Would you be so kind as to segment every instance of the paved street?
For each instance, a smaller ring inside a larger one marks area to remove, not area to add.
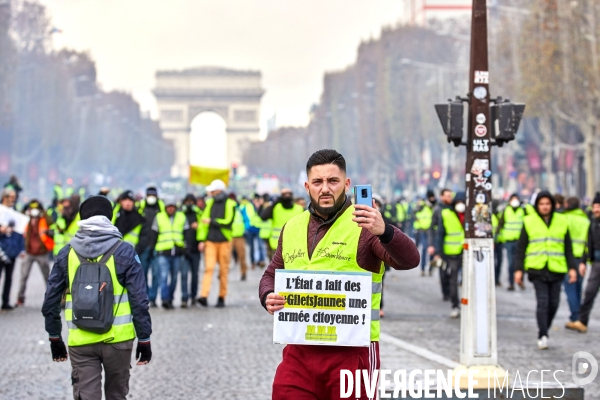
[[[215,309],[216,293],[211,293],[209,308],[178,309],[168,312],[158,308],[152,310],[154,332],[152,339],[154,356],[151,365],[142,367],[132,366],[130,399],[220,399],[269,399],[273,376],[281,356],[282,346],[271,344],[271,319],[257,301],[257,287],[262,270],[250,271],[248,282],[239,282],[239,271],[236,267],[230,274],[230,295],[225,309]],[[450,304],[442,302],[437,277],[421,277],[417,270],[405,272],[392,271],[386,278],[385,294],[386,316],[382,323],[382,330],[387,336],[381,342],[382,367],[388,369],[422,369],[435,368],[448,369],[448,362],[458,362],[459,320],[448,319]],[[0,366],[0,399],[70,399],[70,364],[53,364],[40,310],[44,288],[39,270],[35,269],[31,274],[26,307],[13,312],[0,314],[1,361]],[[583,335],[567,331],[563,327],[568,315],[567,302],[563,299],[551,334],[549,351],[537,351],[533,292],[530,284],[524,292],[509,293],[503,288],[498,291],[498,315],[500,364],[513,374],[518,369],[523,377],[531,369],[565,370],[557,375],[565,383],[571,383],[571,357],[577,350],[589,351],[600,360],[600,313],[597,307],[592,314],[589,334]],[[600,377],[586,388],[586,398],[600,398]],[[400,339],[413,347],[413,352],[397,346],[389,336]],[[17,267],[14,277],[12,301],[16,301],[16,294],[20,273]],[[414,354],[423,348],[440,356],[436,359]]]

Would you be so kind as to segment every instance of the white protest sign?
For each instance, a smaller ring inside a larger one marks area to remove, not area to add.
[[[0,225],[4,226],[8,226],[11,221],[14,222],[14,231],[20,234],[24,234],[27,225],[29,221],[29,217],[11,208],[7,207],[3,205],[0,205]]]
[[[273,339],[274,343],[340,346],[369,346],[370,341],[372,277],[370,273],[297,271],[292,270],[278,269],[275,274],[275,292],[287,298],[283,309],[274,313],[274,322]]]

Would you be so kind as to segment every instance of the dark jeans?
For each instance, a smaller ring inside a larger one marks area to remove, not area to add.
[[[495,269],[495,282],[496,284],[500,282],[500,277],[501,269],[503,261],[503,251],[504,247],[502,243],[495,243],[494,246],[494,255],[495,261],[494,259],[495,265],[494,263]]]
[[[532,280],[535,291],[537,303],[537,309],[536,314],[539,332],[537,337],[548,336],[548,331],[551,326],[554,317],[558,309],[560,301],[560,292],[563,279],[552,282],[549,282],[537,279]]]
[[[69,347],[69,358],[71,362],[72,370],[71,374],[74,400],[84,399],[97,400],[102,400],[102,382],[103,368],[105,378],[104,389],[105,399],[125,399],[129,391],[130,368],[133,345],[133,340],[113,344],[101,343],[73,347]]]
[[[164,302],[173,300],[173,295],[175,291],[177,283],[177,277],[181,262],[182,256],[173,256],[159,255],[157,258],[156,263],[160,272],[160,277],[161,299]],[[182,298],[188,298],[187,288],[182,285]],[[155,301],[156,296],[153,292],[154,298],[150,297],[150,300]],[[152,287],[154,287],[154,277],[153,279],[153,283]],[[185,283],[187,284],[187,279]]]
[[[2,297],[2,307],[9,306],[9,299],[12,283],[12,278],[14,269],[15,261],[10,262],[12,263],[6,264],[0,262],[0,277],[3,270],[5,275],[4,277],[4,281]]]
[[[583,301],[579,310],[579,319],[583,324],[587,326],[589,319],[589,315],[592,309],[594,302],[600,288],[600,261],[596,261],[592,265],[587,284],[586,288],[585,288]]]
[[[260,257],[258,245],[257,241],[260,240],[259,237],[258,232],[255,233],[247,232],[244,234],[247,245],[248,244],[250,251],[250,263],[254,266],[261,260]]]
[[[196,299],[198,294],[199,272],[199,267],[200,263],[201,255],[200,253],[191,253],[185,255],[186,263],[188,263],[191,274],[190,289],[190,299]]]
[[[583,278],[577,270],[577,281],[573,283],[569,283],[569,278],[568,273],[564,278],[563,283],[565,292],[570,310],[570,321],[574,322],[579,319],[579,313],[581,301],[582,292]]]
[[[459,273],[462,268],[462,255],[457,256],[446,256],[445,260],[447,261],[446,274],[448,275],[449,283],[449,294],[452,308],[457,308],[459,305],[459,299],[458,292],[459,286],[458,281]]]
[[[148,274],[152,263],[155,257],[154,258],[154,253],[153,249],[149,248],[144,249],[139,255],[140,261],[141,264],[143,269],[144,275],[146,281],[147,289],[148,290],[150,286],[148,284]]]
[[[517,247],[517,241],[509,241],[504,243],[503,242],[503,246],[506,250],[508,261],[508,280],[510,286],[514,286],[514,282],[515,264],[514,260]]]
[[[420,263],[421,267],[421,271],[425,271],[425,270],[429,263],[433,258],[433,256],[429,256],[428,251],[429,244],[428,237],[428,231],[418,230],[416,233],[416,244],[417,248],[421,255],[421,259]]]
[[[443,297],[445,298],[449,298],[450,296],[450,271],[447,265],[445,269],[439,267],[440,283]],[[447,262],[447,258],[443,258],[445,259],[443,260]]]

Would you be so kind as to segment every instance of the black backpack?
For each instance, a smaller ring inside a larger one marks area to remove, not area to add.
[[[71,289],[72,303],[72,322],[80,329],[98,334],[103,334],[111,330],[115,316],[113,311],[114,301],[114,288],[111,274],[106,264],[122,242],[120,241],[98,260],[100,261],[94,262],[84,258],[77,254],[80,264],[75,274]]]

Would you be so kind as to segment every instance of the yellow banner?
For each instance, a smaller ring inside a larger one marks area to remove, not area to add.
[[[227,186],[229,182],[229,176],[230,172],[229,169],[221,169],[205,167],[197,166],[190,165],[189,176],[189,184],[209,185],[213,180],[218,179],[222,180]]]

